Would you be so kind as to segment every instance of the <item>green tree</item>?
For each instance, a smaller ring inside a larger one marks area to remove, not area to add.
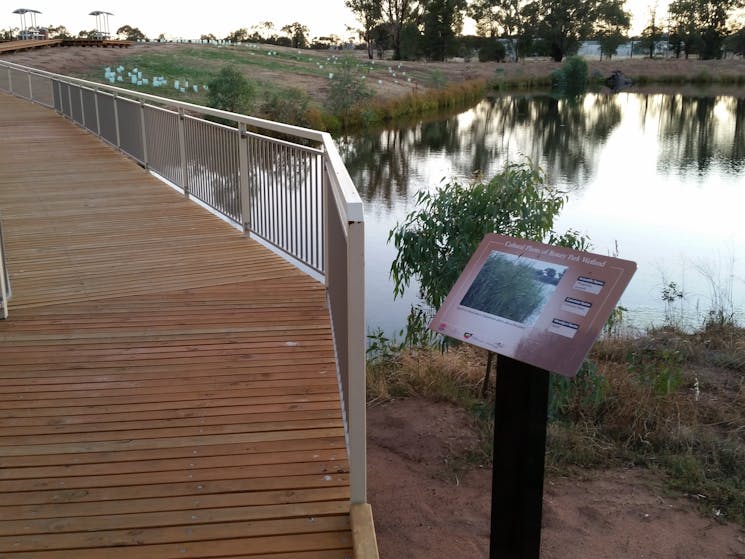
[[[697,0],[678,0],[669,6],[670,43],[678,59],[683,52],[686,59],[693,53],[697,51],[700,38],[698,27],[695,16],[696,6]]]
[[[10,27],[8,28],[0,29],[0,40],[5,41],[9,41],[14,39],[20,30],[16,27]]]
[[[291,40],[291,46],[294,48],[307,48],[308,44],[307,36],[309,33],[309,28],[299,22],[295,22],[282,27],[281,31],[288,35]]]
[[[558,63],[568,54],[576,52],[580,42],[596,34],[599,29],[611,27],[627,31],[630,26],[630,14],[624,10],[624,0],[535,0],[525,7],[524,12],[535,35],[548,43],[551,56]]]
[[[132,27],[128,25],[125,25],[116,30],[116,35],[120,38],[130,41],[134,41],[147,40],[147,38],[143,32],[136,27]]]
[[[355,15],[362,26],[361,35],[367,45],[368,58],[372,60],[374,58],[375,42],[374,28],[381,22],[382,16],[382,0],[345,0],[345,4]]]
[[[685,52],[686,58],[693,52],[698,52],[701,58],[707,59],[720,58],[724,55],[723,48],[725,38],[730,32],[730,19],[736,9],[745,6],[745,0],[674,0],[669,7],[669,12],[671,28],[671,41],[678,57],[681,51]]]
[[[745,56],[745,26],[739,29],[739,30],[728,37],[726,41],[726,45],[727,49],[736,55]]]
[[[456,36],[461,33],[463,22],[463,12],[466,6],[465,0],[428,0],[423,16],[424,33],[422,39],[422,50],[425,56],[431,60],[444,61],[447,56],[454,54],[457,48]]]
[[[59,25],[61,26],[50,26],[47,28],[50,39],[66,39],[71,37],[71,36],[65,26]]]
[[[641,43],[644,49],[648,51],[650,59],[654,58],[654,54],[658,43],[660,42],[662,35],[662,31],[657,17],[656,6],[650,10],[650,18],[647,27],[642,31],[641,38]]]
[[[390,232],[388,241],[393,243],[397,250],[397,255],[391,266],[395,297],[401,296],[414,278],[418,279],[420,297],[430,312],[413,312],[413,323],[423,329],[431,317],[431,311],[439,308],[485,234],[493,232],[536,241],[545,241],[584,250],[587,246],[587,239],[571,231],[559,237],[553,230],[554,220],[566,202],[566,195],[547,185],[543,171],[529,163],[507,165],[503,171],[487,182],[479,181],[466,186],[456,181],[447,183],[433,191],[420,191],[416,197],[417,208]]]
[[[208,82],[208,96],[207,103],[209,107],[241,114],[248,114],[253,107],[255,96],[255,86],[248,80],[233,66],[228,65],[223,67],[215,78]]]
[[[525,0],[475,0],[469,4],[468,14],[477,22],[477,34],[484,37],[501,37],[508,38],[514,59],[516,62],[520,55],[526,55],[531,41],[528,12],[526,8],[529,3]]]
[[[421,3],[416,0],[384,0],[382,5],[384,20],[388,26],[391,40],[394,51],[394,59],[398,60],[402,59],[402,32],[408,24],[417,24],[421,15]]]
[[[224,39],[226,42],[235,43],[240,43],[246,41],[248,36],[248,32],[246,28],[240,28],[228,34]]]
[[[271,21],[264,21],[252,26],[251,28],[253,31],[251,38],[257,42],[265,42],[272,38],[274,29],[274,23]]]
[[[599,43],[601,55],[601,60],[604,55],[607,59],[611,59],[617,52],[618,47],[627,41],[626,33],[616,26],[608,29],[603,29],[599,31],[597,36]]]
[[[200,40],[205,41],[216,41],[217,39],[216,35],[209,33],[211,34],[203,34],[200,36]]]

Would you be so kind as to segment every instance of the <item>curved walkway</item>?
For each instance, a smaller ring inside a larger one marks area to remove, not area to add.
[[[13,292],[8,320],[0,322],[0,556],[11,558],[181,558],[226,557],[328,559],[351,557],[348,469],[325,287],[152,177],[133,162],[51,111],[0,93],[0,207]]]

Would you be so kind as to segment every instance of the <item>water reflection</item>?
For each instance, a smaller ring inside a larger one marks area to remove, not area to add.
[[[616,95],[590,94],[571,99],[537,95],[504,96],[482,101],[470,110],[396,128],[341,138],[339,144],[349,170],[367,205],[368,304],[369,324],[390,331],[400,326],[410,303],[394,304],[388,273],[394,253],[386,243],[388,231],[412,209],[415,192],[436,187],[443,178],[467,178],[478,172],[490,177],[506,163],[527,156],[546,170],[550,182],[570,193],[570,202],[560,217],[559,229],[577,228],[590,235],[596,252],[614,252],[619,245],[621,257],[640,261],[640,270],[628,291],[629,306],[663,312],[659,293],[660,259],[695,262],[708,257],[715,246],[742,246],[745,241],[734,225],[740,218],[730,210],[745,203],[740,174],[745,170],[745,98],[644,94],[624,92]],[[664,271],[671,280],[678,279],[676,269]],[[706,291],[705,286],[692,285],[690,290]],[[737,273],[745,278],[745,269]]]
[[[560,183],[572,190],[582,188],[593,176],[600,152],[624,118],[634,119],[625,108],[623,95],[589,94],[569,99],[546,96],[505,96],[483,101],[473,108],[462,113],[398,128],[339,138],[339,143],[350,173],[367,201],[384,201],[389,208],[410,194],[416,177],[427,176],[427,167],[436,159],[446,159],[449,176],[469,177],[477,173],[492,175],[507,161],[526,156],[543,166],[551,182]],[[734,173],[742,171],[745,164],[745,100],[729,97],[695,97],[642,94],[634,94],[639,100],[639,123],[641,130],[658,130],[660,172],[705,174],[712,164],[721,165]]]
[[[409,194],[412,175],[424,177],[429,159],[447,158],[449,176],[468,177],[477,173],[492,174],[507,161],[527,156],[543,166],[550,177],[580,188],[592,174],[598,151],[621,120],[622,111],[615,97],[599,95],[564,99],[547,96],[527,96],[501,97],[481,102],[471,110],[444,118],[388,130],[338,139],[347,166],[366,200],[384,201],[388,207]]]
[[[656,106],[652,113],[661,122],[659,135],[661,148],[659,163],[660,170],[669,173],[696,173],[703,176],[713,164],[719,164],[735,173],[742,171],[745,164],[745,100],[731,97],[688,97],[677,95],[673,96],[655,96],[654,102]]]

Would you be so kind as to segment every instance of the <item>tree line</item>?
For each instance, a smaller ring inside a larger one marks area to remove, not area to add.
[[[370,59],[392,50],[394,59],[427,59],[437,61],[454,56],[469,56],[476,52],[480,60],[502,60],[509,56],[516,60],[528,56],[549,56],[557,61],[577,52],[582,40],[598,40],[602,56],[613,57],[620,45],[628,41],[632,15],[626,10],[626,0],[345,0],[345,4],[355,15],[359,24],[358,34],[365,44]],[[636,43],[637,47],[653,57],[659,44],[666,43],[677,57],[695,55],[704,59],[721,58],[726,50],[745,56],[745,22],[733,18],[739,8],[745,8],[745,0],[674,0],[664,15],[652,6],[647,15],[647,25]],[[265,21],[248,28],[239,28],[221,39],[234,43],[255,42],[300,48],[316,47],[325,48],[340,43],[339,38],[334,36],[310,39],[308,26],[296,21],[276,30],[272,21]],[[126,25],[117,29],[117,37],[130,40],[148,39],[138,28]],[[463,36],[463,25],[466,15],[476,21],[476,36]],[[50,37],[68,37],[67,29],[62,26],[49,28]],[[0,30],[0,38],[12,38],[12,30]],[[214,34],[203,34],[201,40],[218,40]],[[96,31],[81,31],[78,36],[86,37]]]
[[[467,48],[488,49],[500,38],[515,59],[531,55],[549,56],[558,61],[577,52],[581,41],[593,39],[599,41],[602,53],[609,57],[614,55],[618,47],[628,40],[631,18],[624,0],[345,0],[346,5],[356,16],[361,27],[360,34],[367,44],[368,56],[372,58],[376,50],[391,49],[395,59],[424,57],[435,61],[462,53]],[[653,56],[656,42],[667,40],[677,56],[697,54],[702,58],[722,58],[726,41],[730,51],[740,54],[745,52],[745,25],[740,21],[738,30],[732,18],[738,8],[745,7],[745,0],[673,0],[666,17],[660,17],[655,8],[649,11],[649,23],[641,38]],[[464,16],[470,16],[477,23],[477,36],[470,38],[461,36]],[[482,59],[500,59],[499,47],[492,47],[493,53],[485,53]]]

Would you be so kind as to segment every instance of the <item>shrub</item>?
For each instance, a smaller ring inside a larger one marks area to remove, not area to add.
[[[228,65],[223,67],[215,78],[208,83],[208,96],[207,103],[209,107],[241,114],[248,114],[253,107],[255,96],[255,86],[247,79],[233,66]]]
[[[327,99],[327,106],[332,113],[343,116],[349,114],[351,110],[367,100],[373,97],[373,93],[365,84],[364,76],[355,58],[349,57],[344,57],[337,66],[338,69],[330,81],[330,87]]]
[[[303,91],[296,88],[291,88],[283,91],[272,93],[260,108],[260,112],[263,117],[268,119],[293,125],[306,127],[311,124],[308,113],[310,98],[308,94]]]
[[[561,68],[552,73],[552,78],[554,87],[562,91],[571,92],[580,92],[585,89],[587,85],[589,72],[587,63],[581,56],[572,56],[567,58]]]

